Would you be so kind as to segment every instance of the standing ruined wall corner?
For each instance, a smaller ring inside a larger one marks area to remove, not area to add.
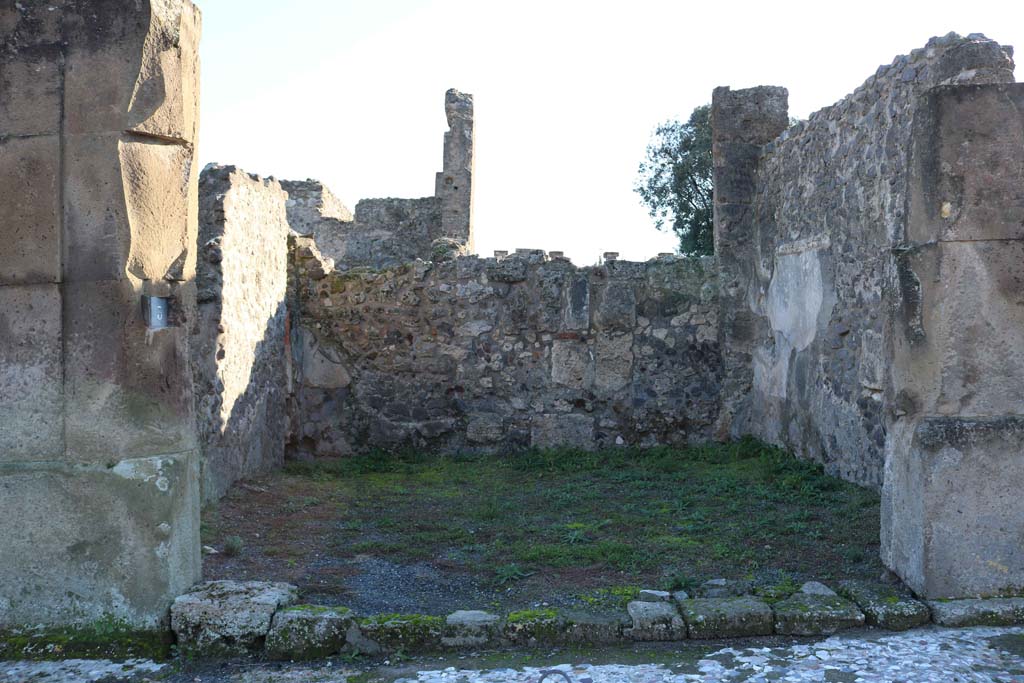
[[[765,147],[788,127],[788,91],[782,87],[762,86],[739,91],[720,86],[713,91],[711,118],[714,195],[714,236],[716,264],[718,269],[719,339],[723,360],[722,408],[715,429],[715,439],[724,440],[749,432],[744,403],[753,383],[753,351],[756,340],[765,335],[747,306],[754,294],[758,259],[754,211],[752,206],[756,198],[756,171]]]
[[[189,333],[196,309],[197,170],[194,161],[198,116],[198,68],[199,12],[186,0],[153,2],[4,3],[0,11],[5,40],[0,55],[0,165],[6,191],[0,203],[0,391],[0,627],[24,625],[67,626],[112,619],[142,628],[164,627],[170,602],[200,577],[198,448],[189,362]],[[149,330],[142,316],[142,295],[167,298],[168,326]]]
[[[288,222],[296,234],[312,236],[323,255],[334,260],[340,270],[368,267],[380,269],[394,267],[420,260],[433,261],[450,260],[473,251],[472,213],[473,149],[473,97],[450,89],[445,95],[445,109],[449,130],[444,134],[443,170],[435,176],[435,195],[421,198],[364,198],[357,202],[354,212],[349,212],[321,182],[313,180],[280,182],[288,195]]]
[[[437,237],[446,238],[465,245],[469,253],[475,252],[472,225],[473,217],[474,122],[473,107],[473,96],[451,88],[445,95],[445,109],[449,130],[444,136],[443,169],[437,175],[435,185],[435,195],[441,201],[441,230]]]
[[[1018,351],[1024,344],[1021,294],[1024,205],[1021,201],[1024,91],[1014,82],[1012,51],[983,36],[948,34],[881,67],[850,95],[769,139],[784,120],[781,91],[716,89],[713,104],[716,256],[719,262],[724,421],[732,435],[752,434],[823,464],[827,472],[882,490],[882,559],[917,593],[930,599],[1013,594],[1024,586],[1024,561],[1018,536],[1024,517],[1019,490],[1024,484],[1021,462],[1024,371]]]
[[[235,480],[269,471],[283,462],[288,424],[285,413],[288,358],[285,352],[288,244],[289,226],[286,216],[287,194],[276,180],[251,175],[232,166],[209,165],[203,171],[200,181],[200,265],[197,275],[199,310],[193,331],[192,366],[196,388],[196,410],[202,450],[202,486],[204,503],[218,500]]]

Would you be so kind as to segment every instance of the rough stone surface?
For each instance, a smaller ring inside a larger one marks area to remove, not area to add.
[[[424,448],[442,452],[519,450],[530,446],[583,448],[693,443],[708,440],[717,413],[718,355],[712,259],[665,257],[643,263],[617,261],[601,267],[577,268],[563,259],[549,260],[542,251],[527,250],[498,259],[462,257],[443,263],[416,262],[385,270],[332,270],[307,238],[293,238],[292,260],[296,365],[303,369],[296,389],[298,433],[292,447],[295,454],[340,455],[370,448]]]
[[[928,601],[927,605],[936,624],[955,627],[964,626],[1004,626],[1024,624],[1024,598],[992,598],[983,600],[971,599]]]
[[[339,653],[346,644],[346,634],[354,621],[350,610],[341,607],[331,608],[306,605],[298,605],[279,609],[274,615],[265,642],[265,650],[268,656],[275,659],[288,659],[295,660],[328,657]]]
[[[500,616],[479,610],[459,610],[447,616],[441,639],[442,645],[446,647],[457,647],[482,645],[494,639],[498,632]]]
[[[835,596],[837,593],[824,584],[816,581],[810,581],[804,583],[799,591],[805,594],[827,596]]]
[[[187,328],[195,309],[196,173],[194,162],[197,120],[199,13],[188,0],[105,2],[4,3],[0,11],[0,169],[5,186],[0,198],[0,461],[0,625],[82,626],[113,620],[144,630],[165,627],[169,602],[199,578],[197,446]],[[169,327],[148,332],[140,311],[142,295],[166,297],[170,303]]]
[[[908,592],[899,590],[892,585],[868,583],[850,580],[841,582],[838,590],[842,596],[856,603],[860,609],[864,612],[867,624],[890,630],[905,630],[927,623],[931,617],[928,606],[910,596]]]
[[[632,622],[631,627],[624,630],[625,637],[643,641],[668,641],[685,639],[687,633],[686,626],[675,605],[667,602],[650,602],[632,601],[627,605],[627,610]]]
[[[1024,360],[1017,351],[1024,342],[1024,229],[1024,204],[1020,192],[1024,159],[1024,84],[939,87],[921,99],[911,152],[912,170],[906,234],[897,263],[893,372],[894,420],[890,433],[882,507],[882,558],[919,595],[929,598],[961,598],[1019,594],[1024,582],[1024,551],[1018,531],[1024,524],[1024,499],[1019,495],[1024,479]]]
[[[653,602],[661,601],[666,602],[671,602],[673,598],[673,594],[667,591],[645,589],[640,590],[638,598],[640,601]]]
[[[1016,531],[1024,522],[1024,460],[1016,456],[1024,445],[1024,361],[1016,351],[1024,342],[1024,301],[1019,284],[1024,274],[1024,205],[1020,192],[1024,164],[1023,85],[1014,83],[1012,51],[976,33],[965,38],[952,33],[886,65],[849,96],[786,130],[786,92],[781,88],[716,89],[713,99],[716,237],[723,372],[719,435],[753,434],[823,464],[828,473],[882,489],[882,558],[917,594],[935,599],[1016,593],[1024,583],[1024,554]]]
[[[620,642],[625,629],[631,625],[631,620],[626,615],[587,612],[575,610],[564,610],[561,615],[565,620],[565,627],[561,634],[561,639],[565,642],[571,644],[599,644]]]
[[[715,129],[716,254],[719,259],[725,372],[723,398],[732,434],[752,433],[824,464],[828,472],[865,485],[880,487],[894,395],[890,395],[891,332],[888,302],[894,301],[892,280],[896,272],[896,248],[907,241],[907,199],[917,171],[912,169],[911,148],[923,93],[943,84],[1013,82],[1011,52],[980,36],[953,36],[931,40],[928,45],[883,67],[852,94],[786,130],[786,95],[784,89],[715,90],[712,118]]]
[[[759,599],[748,596],[684,600],[680,602],[680,607],[690,639],[703,639],[770,635],[773,631],[773,615],[771,607]]]
[[[289,584],[251,581],[250,582],[226,581],[207,582],[176,598],[171,607],[171,627],[176,637],[179,649],[202,656],[213,656],[243,654],[262,645],[270,629],[275,612],[295,602],[298,588]]]
[[[752,593],[752,584],[748,581],[724,579],[724,578],[709,579],[695,589],[695,596],[699,598],[718,598],[742,596]]]
[[[844,629],[862,626],[865,622],[865,616],[854,603],[840,597],[801,593],[797,593],[773,605],[775,632],[782,635],[828,635]]]
[[[202,447],[202,478],[204,502],[218,500],[235,480],[269,471],[283,463],[288,424],[284,408],[287,398],[286,312],[288,223],[285,206],[288,196],[274,180],[265,180],[230,167],[210,165],[200,177],[200,254],[197,272],[198,315],[192,331],[192,366],[196,391],[196,412]]]

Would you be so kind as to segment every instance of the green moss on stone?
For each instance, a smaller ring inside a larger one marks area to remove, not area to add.
[[[548,620],[557,618],[558,614],[556,610],[552,609],[534,609],[532,610],[523,610],[510,613],[507,617],[506,621],[511,624],[528,622],[542,620]]]
[[[106,617],[89,624],[56,628],[13,627],[0,630],[0,660],[26,659],[33,660],[52,660],[74,658],[98,658],[113,659],[144,658],[160,661],[168,659],[171,653],[172,636],[169,630],[138,629],[121,620],[111,617]]]
[[[406,652],[410,651],[437,648],[440,643],[440,636],[446,620],[442,617],[418,614],[382,614],[356,619],[361,631],[368,638],[379,643],[387,649],[399,649]]]

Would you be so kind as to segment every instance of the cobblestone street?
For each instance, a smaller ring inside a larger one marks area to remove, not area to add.
[[[542,683],[648,683],[743,682],[780,681],[794,683],[814,681],[849,683],[939,682],[943,683],[1024,682],[1024,628],[943,629],[932,627],[894,635],[865,632],[779,647],[729,647],[712,652],[694,662],[676,663],[663,651],[653,658],[662,661],[657,664],[567,664],[545,667],[461,669],[457,660],[439,663],[437,667],[418,671],[385,666],[370,670],[339,664],[271,666],[255,664],[205,673],[176,673],[172,667],[137,661],[125,665],[83,660],[39,663],[12,662],[0,664],[0,683],[111,683],[115,681],[187,683],[342,683],[380,680],[398,683]]]

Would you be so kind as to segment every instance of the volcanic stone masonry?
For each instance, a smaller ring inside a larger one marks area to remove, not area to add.
[[[1012,50],[980,36],[945,36],[882,68],[850,96],[790,128],[784,88],[716,89],[713,107],[716,258],[662,256],[640,264],[615,259],[583,269],[539,249],[472,257],[473,108],[471,95],[447,92],[443,164],[433,198],[362,200],[351,214],[320,182],[261,179],[231,167],[207,167],[200,188],[193,161],[197,132],[199,15],[189,0],[8,2],[0,13],[0,263],[0,628],[106,624],[165,630],[171,601],[199,580],[199,503],[218,498],[231,483],[295,457],[338,456],[380,448],[502,453],[531,446],[586,448],[689,443],[752,434],[823,463],[829,472],[882,490],[882,558],[918,595],[929,599],[1020,594],[1024,586],[1024,227],[1024,85],[1013,83]]]
[[[754,434],[822,462],[831,473],[883,489],[883,559],[920,595],[939,598],[1019,592],[1024,584],[1024,497],[1024,292],[1024,86],[1013,83],[1012,50],[980,35],[948,35],[885,66],[850,96],[786,130],[786,92],[783,88],[715,89],[713,100],[716,253],[719,266],[723,376],[722,434]]]
[[[339,455],[379,448],[417,447],[439,452],[516,450],[531,446],[593,448],[597,446],[683,444],[709,440],[718,409],[719,353],[713,259],[665,256],[643,263],[612,260],[600,266],[579,269],[564,258],[529,249],[491,259],[467,256],[431,263],[421,261],[386,270],[333,271],[324,263],[311,239],[295,238],[293,252],[298,415],[297,454]]]
[[[284,407],[287,403],[289,366],[286,350],[287,239],[290,231],[286,213],[287,194],[276,181],[259,179],[233,167],[209,166],[200,177],[199,251],[197,279],[198,311],[191,333],[197,419],[202,447],[202,486],[204,503],[218,500],[235,480],[265,472],[282,464],[288,423]]]

